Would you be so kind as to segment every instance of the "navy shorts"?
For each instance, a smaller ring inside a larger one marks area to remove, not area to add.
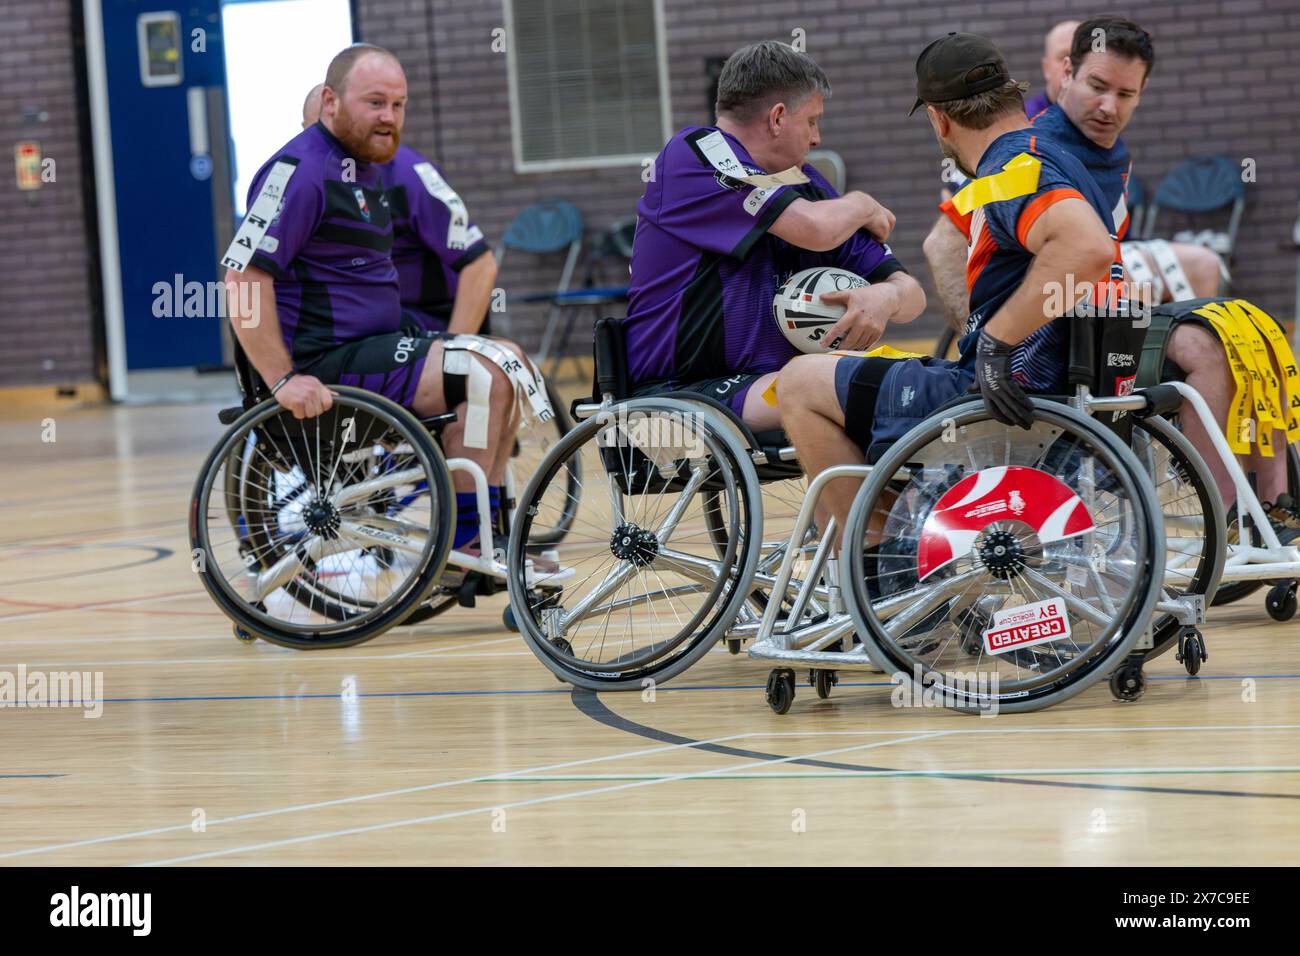
[[[835,371],[836,392],[845,415],[847,435],[866,451],[871,445],[892,443],[944,405],[969,393],[974,380],[973,372],[950,360],[932,358],[912,359],[859,358],[843,357],[838,361]]]

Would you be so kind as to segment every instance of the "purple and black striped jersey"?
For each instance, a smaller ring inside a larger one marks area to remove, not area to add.
[[[464,203],[443,177],[438,167],[414,149],[401,145],[394,159],[383,167],[389,186],[390,209],[394,225],[393,260],[397,270],[402,308],[417,310],[445,328],[451,314],[461,269],[488,251],[482,232],[470,219]]]
[[[319,121],[293,138],[259,169],[248,192],[248,206],[251,211],[273,169],[293,169],[282,189],[279,208],[252,252],[251,264],[273,276],[276,306],[283,337],[296,365],[306,364],[341,344],[400,329],[400,307],[397,273],[390,255],[393,236],[382,166],[357,161]]]
[[[763,373],[777,370],[797,354],[772,319],[772,302],[781,281],[794,271],[818,265],[838,265],[876,282],[902,267],[887,248],[861,230],[836,250],[818,254],[796,249],[767,231],[794,199],[818,200],[836,197],[835,191],[810,164],[802,167],[810,182],[795,186],[759,186],[727,175],[709,159],[720,154],[745,167],[736,174],[755,176],[765,174],[735,137],[713,127],[687,127],[672,138],[656,159],[652,176],[640,201],[632,255],[628,316],[624,319],[630,375],[634,384],[662,382],[688,383],[743,373]]]

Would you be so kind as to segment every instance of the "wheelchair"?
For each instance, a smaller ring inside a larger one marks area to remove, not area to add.
[[[457,605],[474,607],[477,596],[499,593],[506,568],[490,547],[475,555],[451,549],[455,515],[451,472],[464,471],[473,477],[479,502],[480,542],[507,533],[519,476],[531,473],[569,427],[568,417],[547,385],[554,417],[550,422],[524,416],[507,472],[500,528],[491,526],[486,474],[471,460],[446,458],[439,443],[442,430],[457,417],[452,412],[423,419],[378,394],[347,386],[332,386],[333,408],[314,419],[297,420],[277,403],[238,347],[234,363],[243,403],[218,413],[228,430],[209,455],[196,481],[189,517],[194,570],[243,643],[265,641],[301,650],[361,644],[397,625],[421,623]],[[575,473],[570,484],[555,487],[557,520],[543,544],[552,547],[570,530],[580,492],[581,473]]]
[[[530,649],[560,679],[589,689],[639,689],[678,676],[722,640],[734,651],[749,640],[749,657],[780,663],[768,680],[768,702],[783,714],[794,698],[794,663],[805,665],[820,697],[828,696],[841,668],[897,671],[919,684],[956,662],[998,674],[995,696],[949,697],[958,710],[978,710],[995,700],[1002,709],[1031,709],[1059,701],[1114,673],[1111,689],[1124,700],[1141,695],[1144,661],[1177,645],[1181,654],[1202,640],[1197,627],[1223,566],[1223,508],[1201,461],[1183,437],[1158,416],[1182,402],[1175,389],[1162,387],[1124,396],[1097,397],[1101,349],[1117,349],[1112,330],[1132,324],[1073,320],[1071,375],[1075,406],[1038,398],[1039,421],[1029,433],[1007,428],[988,418],[980,399],[963,399],[921,424],[867,465],[837,467],[805,483],[789,440],[780,432],[755,434],[725,406],[688,391],[630,399],[621,324],[610,318],[596,323],[596,394],[573,405],[574,426],[523,490],[506,558],[512,612]],[[919,576],[919,548],[933,513],[951,506],[958,490],[1000,474],[1033,478],[1049,493],[1084,510],[1089,526],[1046,537],[1009,514],[982,526],[962,554]],[[588,494],[560,553],[572,577],[544,593],[529,585],[530,536],[547,533],[553,519],[545,502],[550,486],[581,466]],[[998,625],[1005,607],[1040,601],[1040,594],[1062,600],[1079,622],[1065,637],[989,655],[980,636]],[[837,558],[835,519],[818,528],[816,501],[826,482],[841,477],[864,479]]]

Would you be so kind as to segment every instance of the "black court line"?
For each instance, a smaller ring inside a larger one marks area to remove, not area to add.
[[[708,752],[751,759],[775,761],[829,769],[853,771],[885,771],[902,772],[899,768],[854,764],[810,758],[799,758],[705,742],[640,724],[614,712],[592,691],[575,687],[571,698],[578,711],[599,723],[614,729],[660,742],[687,746]],[[1144,785],[1122,785],[956,773],[922,779],[953,780],[1073,789],[1148,793],[1177,795],[1300,800],[1300,794],[1164,787]]]

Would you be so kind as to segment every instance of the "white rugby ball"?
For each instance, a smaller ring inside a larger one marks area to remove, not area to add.
[[[777,291],[773,305],[774,317],[781,332],[794,347],[803,353],[823,353],[835,348],[839,344],[824,341],[824,336],[844,314],[845,308],[841,305],[821,302],[821,294],[846,291],[870,285],[865,279],[847,270],[836,267],[815,267],[798,272],[788,278]]]

